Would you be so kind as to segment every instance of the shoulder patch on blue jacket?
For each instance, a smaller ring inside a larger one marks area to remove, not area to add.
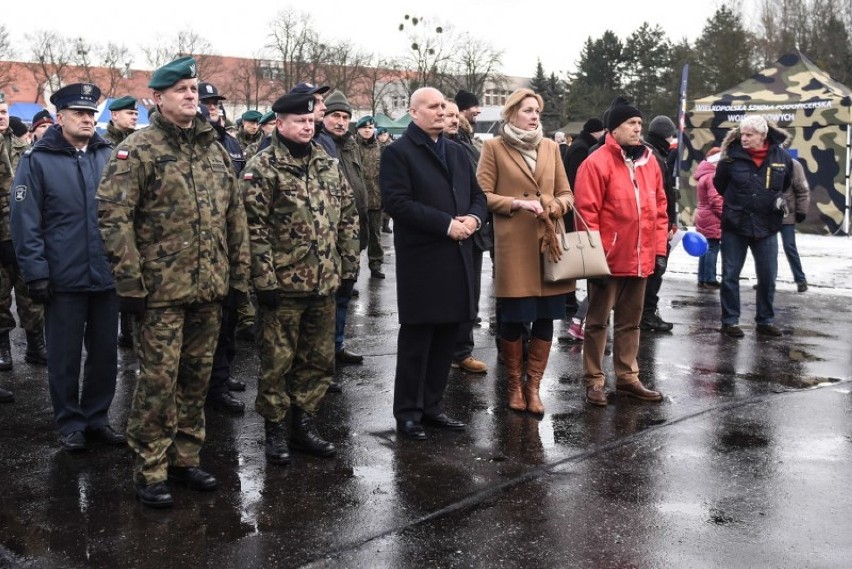
[[[28,189],[26,185],[19,185],[14,188],[14,199],[19,202],[24,200],[26,198],[27,190]]]

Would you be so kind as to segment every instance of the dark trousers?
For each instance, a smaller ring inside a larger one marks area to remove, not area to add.
[[[646,279],[646,284],[644,296],[643,309],[642,314],[644,318],[651,316],[657,312],[659,300],[659,293],[665,271],[656,271]],[[669,245],[667,245],[667,259],[671,250]]]
[[[49,389],[56,422],[61,436],[72,432],[98,428],[108,424],[108,411],[115,393],[117,362],[118,303],[115,290],[100,292],[56,293],[45,311]],[[82,348],[85,344],[87,355],[83,370],[82,391],[80,387],[80,376]]]
[[[722,284],[720,292],[720,301],[722,312],[721,323],[725,325],[735,325],[739,323],[740,315],[740,287],[739,278],[749,249],[754,260],[757,283],[755,320],[757,324],[771,324],[774,318],[774,297],[777,273],[778,239],[775,234],[762,238],[753,238],[725,231],[722,236],[721,248],[722,262]]]
[[[780,233],[782,238],[783,250],[788,261],[795,283],[801,283],[806,282],[806,277],[803,271],[801,262],[796,243],[795,232],[795,225],[791,224],[786,224],[782,226]]]
[[[394,416],[399,421],[411,420],[419,422],[423,415],[435,416],[443,412],[442,401],[459,328],[458,322],[445,324],[423,325],[401,324],[398,337],[398,352],[395,381],[394,402]]]
[[[460,323],[456,344],[454,349],[453,360],[458,361],[463,360],[472,355],[472,351],[474,346],[473,331],[475,324],[475,320]],[[478,312],[481,290],[481,272],[484,252],[475,245],[473,251],[474,285],[474,304],[476,308],[476,312],[475,317]]]
[[[226,382],[230,375],[232,363],[236,353],[236,330],[238,318],[236,309],[223,307],[222,312],[222,321],[213,358],[213,364],[208,394],[220,395],[228,391]]]

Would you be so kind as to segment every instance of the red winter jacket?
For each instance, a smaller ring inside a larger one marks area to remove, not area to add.
[[[704,160],[699,165],[694,176],[697,181],[697,207],[694,222],[697,231],[709,239],[721,239],[721,223],[724,201],[723,197],[717,191],[712,181],[716,170],[716,164]]]
[[[575,208],[586,221],[591,229],[599,229],[611,274],[620,277],[647,277],[653,273],[656,255],[666,255],[668,234],[667,204],[661,171],[650,149],[645,146],[643,155],[635,162],[627,159],[620,146],[611,135],[607,134],[603,145],[582,163],[578,172],[576,185],[583,190],[575,194]]]

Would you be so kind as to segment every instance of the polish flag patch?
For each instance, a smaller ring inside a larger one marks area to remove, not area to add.
[[[117,150],[116,157],[121,160],[126,160],[129,156],[129,151],[125,149]]]
[[[243,180],[247,180],[249,181],[253,180],[254,176],[253,177],[253,172],[248,171],[243,173]]]

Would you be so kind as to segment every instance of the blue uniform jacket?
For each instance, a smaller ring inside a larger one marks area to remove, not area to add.
[[[63,136],[61,127],[55,124],[46,131],[44,137],[22,156],[11,189],[11,232],[17,258],[24,281],[29,282],[49,278],[54,290],[64,292],[91,292],[115,289],[113,276],[99,230],[95,194],[103,170],[112,152],[112,146],[96,133],[90,140],[86,152],[78,154],[76,150]]]

